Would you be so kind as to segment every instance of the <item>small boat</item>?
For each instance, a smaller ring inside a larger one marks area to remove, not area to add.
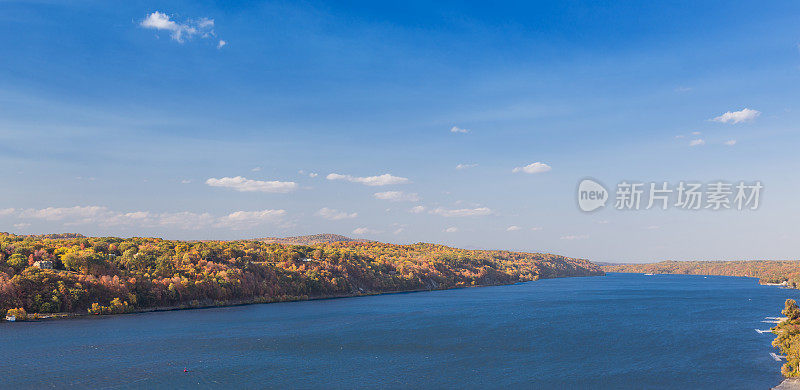
[[[643,275],[648,276],[652,276],[655,274],[651,273],[646,273]]]
[[[16,320],[16,319],[15,315],[7,315],[5,318],[6,321],[11,322],[15,322]]]

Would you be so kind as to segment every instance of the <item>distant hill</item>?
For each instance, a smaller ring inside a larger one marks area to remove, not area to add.
[[[268,237],[255,239],[258,241],[269,243],[275,243],[295,245],[311,245],[323,243],[342,242],[371,242],[368,240],[350,238],[342,235],[334,234],[316,234],[310,235],[278,238],[280,237]]]
[[[44,239],[62,239],[83,238],[87,237],[78,233],[56,233],[54,234],[49,234],[29,235],[25,235],[25,237],[37,238]]]
[[[664,261],[655,263],[639,264],[616,264],[610,265],[598,264],[607,272],[668,274],[709,275],[751,277],[759,278],[762,283],[786,283],[789,287],[800,288],[800,261],[796,260],[743,260],[739,261]]]

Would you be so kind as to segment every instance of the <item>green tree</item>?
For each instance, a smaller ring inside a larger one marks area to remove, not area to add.
[[[7,261],[7,264],[18,271],[23,269],[28,266],[28,261],[27,257],[18,253],[14,253],[16,254],[11,255]]]

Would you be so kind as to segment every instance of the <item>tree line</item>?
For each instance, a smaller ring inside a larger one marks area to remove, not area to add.
[[[249,240],[233,241],[179,241],[150,238],[85,237],[78,235],[23,236],[0,232],[0,315],[10,310],[22,317],[34,318],[51,313],[115,314],[161,307],[194,307],[255,302],[269,302],[392,292],[515,283],[553,277],[602,275],[604,271],[588,261],[555,255],[504,251],[465,250],[427,243],[400,245],[371,242],[337,242],[308,245],[290,245]]]

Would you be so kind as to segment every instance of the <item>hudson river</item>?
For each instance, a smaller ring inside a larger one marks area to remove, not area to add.
[[[0,324],[0,387],[181,388],[212,387],[280,388],[635,388],[690,389],[697,388],[766,389],[781,382],[780,364],[770,357],[772,334],[759,334],[753,329],[768,329],[772,324],[761,322],[767,317],[779,316],[785,298],[800,298],[800,291],[758,285],[757,279],[671,275],[611,274],[604,277],[550,279],[516,285],[314,301],[97,317],[40,322]]]

